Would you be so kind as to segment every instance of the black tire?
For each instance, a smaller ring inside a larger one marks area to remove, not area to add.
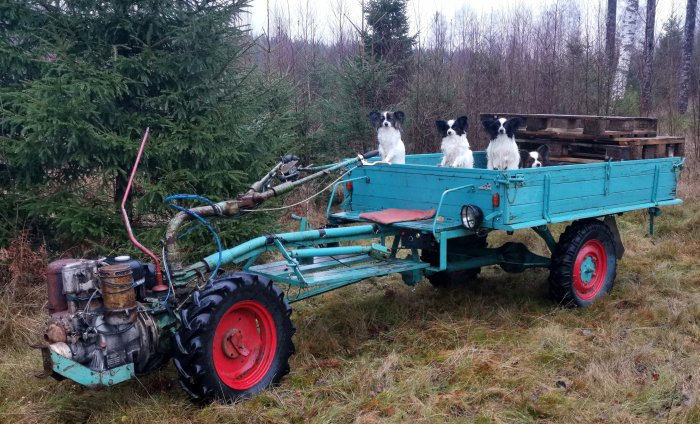
[[[453,287],[465,284],[477,278],[481,271],[481,267],[477,268],[451,272],[442,271],[425,276],[432,286],[440,289]],[[475,235],[461,239],[454,239],[448,240],[448,263],[452,255],[451,251],[460,247],[487,247],[487,242],[486,237],[480,237]],[[431,247],[422,249],[420,259],[429,263],[433,266],[439,266],[439,244],[435,242]]]
[[[553,299],[560,304],[571,306],[585,307],[611,291],[615,280],[617,260],[615,239],[607,225],[596,218],[576,221],[566,228],[560,237],[551,260],[549,280],[549,292]]]
[[[264,277],[242,272],[222,276],[202,290],[193,293],[191,305],[180,312],[181,324],[174,336],[175,346],[174,365],[178,371],[180,385],[193,400],[204,402],[216,399],[227,402],[256,395],[277,382],[290,371],[288,361],[295,350],[292,340],[295,330],[290,318],[292,310],[284,298],[283,292]]]

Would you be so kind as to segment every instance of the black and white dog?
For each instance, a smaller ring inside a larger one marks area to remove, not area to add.
[[[473,154],[467,139],[466,132],[468,128],[468,119],[465,115],[453,120],[437,120],[436,123],[437,128],[442,138],[441,149],[443,156],[440,166],[447,167],[473,168],[474,159]]]
[[[548,145],[541,145],[535,151],[531,151],[520,149],[521,164],[521,168],[536,168],[545,166],[549,166],[549,149]]]
[[[374,111],[369,114],[370,121],[377,132],[377,136],[379,144],[379,151],[382,161],[392,164],[405,164],[405,147],[401,137],[401,126],[405,116],[402,111],[390,112],[389,111],[381,112]]]
[[[515,117],[510,119],[500,118],[481,121],[490,138],[490,142],[486,150],[487,156],[487,169],[504,170],[508,170],[517,169],[520,162],[520,153],[514,137],[516,131],[524,122],[523,118]]]

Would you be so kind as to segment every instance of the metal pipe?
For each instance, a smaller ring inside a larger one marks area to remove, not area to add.
[[[147,128],[144,135],[124,194],[121,204],[121,211],[125,227],[130,241],[140,250],[150,257],[153,261],[155,265],[155,272],[156,284],[152,289],[153,292],[160,292],[167,291],[168,287],[164,285],[160,267],[160,260],[153,252],[142,245],[134,236],[126,209],[126,202],[130,192],[133,181],[149,134],[150,128]]]
[[[261,192],[255,190],[261,190],[279,168],[281,164],[277,165],[260,180],[252,185],[246,193],[238,196],[236,200],[229,200],[216,203],[213,207],[209,205],[191,208],[191,210],[204,218],[214,216],[231,216],[247,209],[251,209],[269,199],[284,194],[305,183],[329,174],[334,170],[342,168],[362,160],[363,156],[358,157],[334,164],[324,169],[295,181],[286,182]],[[165,239],[169,268],[173,274],[182,270],[182,264],[181,255],[177,247],[178,231],[181,225],[191,220],[192,216],[183,212],[178,212],[170,221],[167,226]],[[221,263],[226,263],[225,258]]]
[[[324,239],[335,237],[349,237],[353,236],[374,234],[378,228],[376,225],[361,225],[359,226],[333,228],[278,234],[258,237],[243,243],[238,246],[222,251],[222,264],[234,262],[238,262],[237,258],[241,257],[249,252],[266,246],[272,244],[272,240],[278,239],[285,243],[289,243],[309,241],[314,241],[323,242]],[[192,266],[195,267],[204,262],[208,269],[213,269],[218,260],[218,253],[207,256],[202,261]]]

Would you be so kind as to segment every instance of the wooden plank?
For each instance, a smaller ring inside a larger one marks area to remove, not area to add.
[[[641,136],[655,137],[657,132],[645,129],[640,130],[605,130],[600,133],[597,137],[605,137],[609,138],[616,137]]]
[[[518,116],[526,118],[532,117],[533,118],[544,118],[567,119],[595,119],[618,120],[624,121],[628,120],[647,121],[647,122],[658,121],[657,118],[636,116],[637,117],[623,116],[610,116],[588,115],[562,114],[534,114],[512,113],[482,113],[478,116],[483,119],[488,119],[495,116],[502,117],[513,117]]]
[[[643,155],[643,146],[639,145],[633,145],[635,146],[630,146],[630,159],[635,160],[642,159]]]
[[[580,164],[595,163],[600,162],[603,160],[572,157],[566,156],[567,157],[550,156],[550,161],[555,162],[577,163]]]
[[[649,159],[656,158],[657,156],[657,145],[643,145],[642,148],[642,158],[645,159]]]
[[[633,145],[637,144],[650,145],[657,145],[676,144],[685,142],[685,137],[658,136],[656,137],[626,137],[614,138],[609,141],[611,141],[619,144],[626,145]]]

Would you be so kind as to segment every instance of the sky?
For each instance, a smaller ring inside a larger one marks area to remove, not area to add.
[[[330,22],[333,18],[338,2],[343,2],[347,8],[346,16],[354,23],[359,26],[361,19],[361,0],[251,0],[249,22],[254,33],[259,34],[263,33],[266,27],[268,4],[272,10],[282,10],[285,15],[291,16],[292,27],[299,25],[299,17],[307,8],[313,11],[319,32],[319,38],[330,39]],[[493,10],[504,9],[520,4],[531,7],[535,10],[557,2],[566,3],[573,0],[413,0],[409,0],[408,11],[412,33],[426,34],[430,19],[436,11],[441,13],[449,20],[454,14],[455,10],[466,7],[474,11],[478,15],[488,13]],[[664,21],[673,13],[682,17],[685,9],[685,0],[657,0],[657,14],[656,33],[658,34]],[[579,4],[586,5],[593,10],[600,5],[604,10],[607,0],[578,0]],[[622,15],[623,9],[626,4],[626,0],[618,0],[618,20]],[[645,10],[646,0],[641,0],[639,6],[640,14]]]

